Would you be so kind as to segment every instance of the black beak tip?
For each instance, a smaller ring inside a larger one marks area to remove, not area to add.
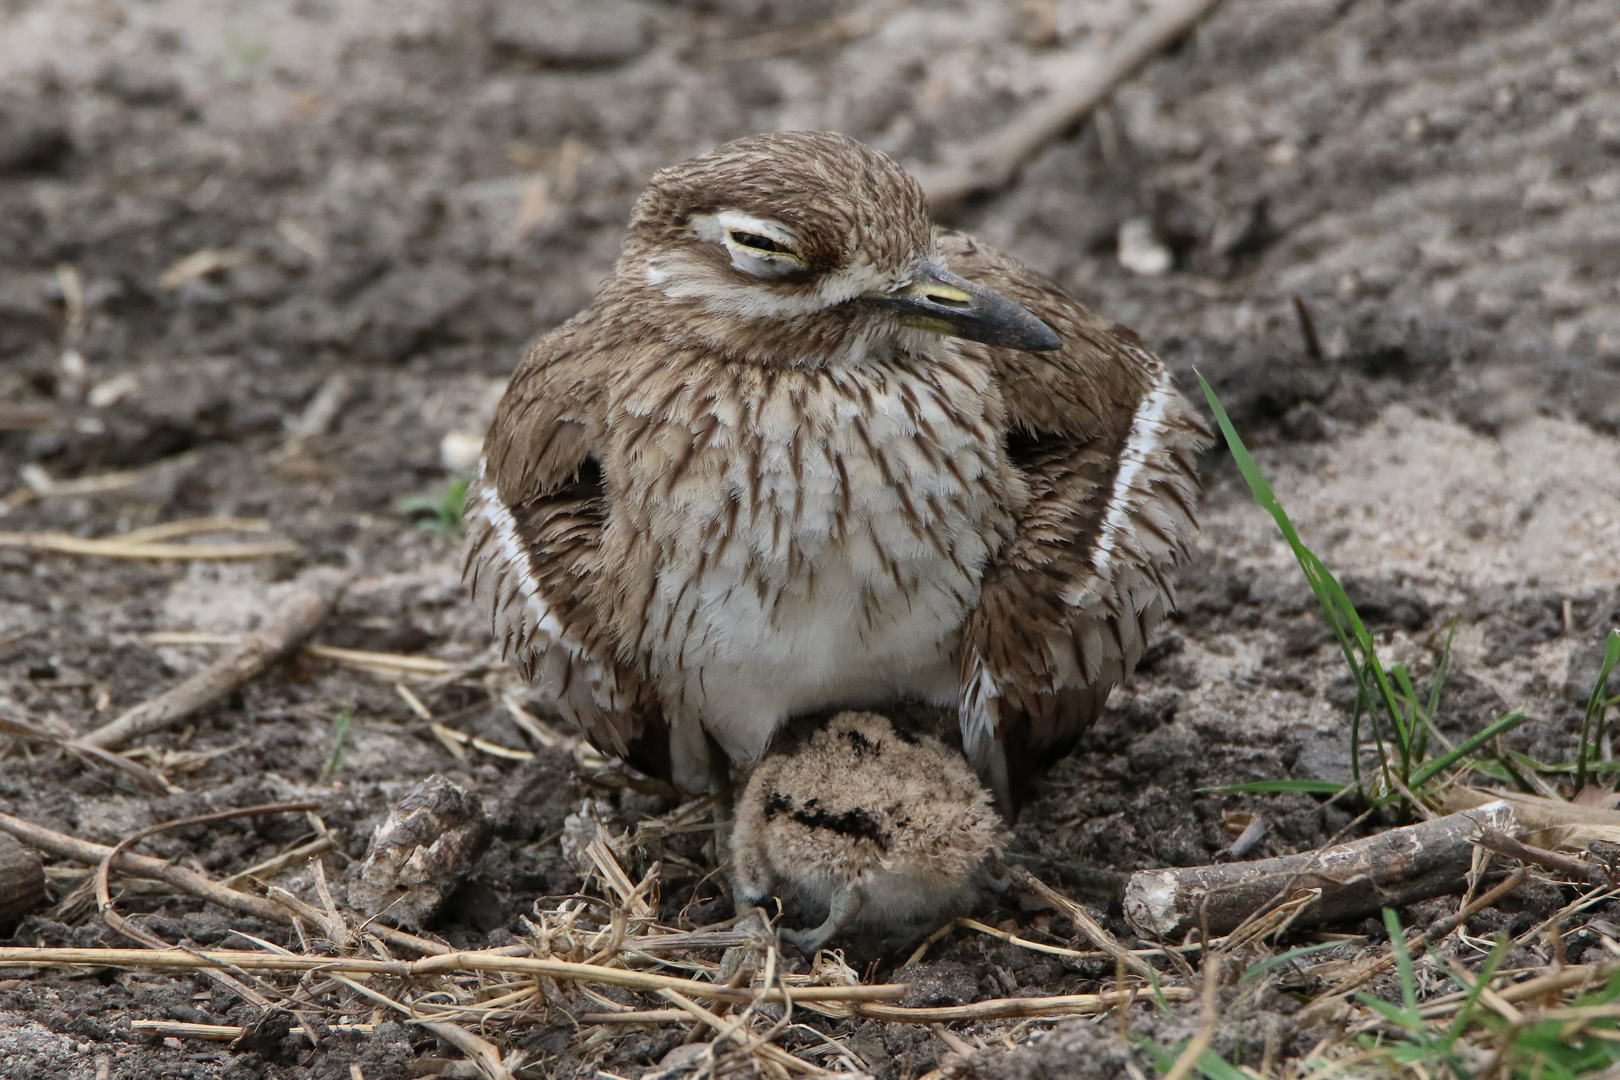
[[[1026,351],[1037,352],[1055,351],[1061,349],[1064,343],[1057,333],[1045,322],[1037,318],[1031,317],[1029,331],[1029,343],[1022,346]]]

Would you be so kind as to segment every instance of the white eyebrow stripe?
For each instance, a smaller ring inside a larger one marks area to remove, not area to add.
[[[760,218],[735,210],[723,210],[713,215],[703,215],[693,218],[693,226],[700,238],[711,240],[723,240],[726,233],[734,231],[749,233],[766,237],[790,248],[796,244],[798,238],[794,231],[778,222]],[[705,230],[713,230],[715,235],[705,235]]]

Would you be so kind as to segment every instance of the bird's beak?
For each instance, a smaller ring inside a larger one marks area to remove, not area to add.
[[[944,335],[954,336],[990,345],[1034,352],[1058,350],[1064,343],[1050,327],[1023,306],[998,293],[953,274],[930,261],[918,261],[909,282],[892,292],[863,294],[863,301],[898,311],[905,324]]]

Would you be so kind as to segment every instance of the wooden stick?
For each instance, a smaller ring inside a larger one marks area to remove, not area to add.
[[[9,964],[193,970],[220,966],[263,971],[305,971],[394,975],[402,978],[484,972],[607,984],[653,992],[672,988],[690,996],[737,1003],[784,1001],[782,988],[735,988],[646,972],[533,957],[517,957],[488,952],[449,953],[408,961],[268,953],[245,950],[182,950],[31,948],[0,948],[0,965]],[[793,1002],[877,1002],[902,998],[910,989],[907,983],[848,986],[797,986],[787,989]],[[1008,999],[1014,1002],[1041,999]]]
[[[38,856],[9,835],[0,835],[0,927],[8,927],[22,917],[43,906],[47,899],[46,881],[42,863]]]
[[[957,161],[939,168],[913,170],[922,183],[935,216],[945,216],[967,198],[978,193],[998,190],[1008,185],[1023,165],[1046,145],[1077,124],[1153,58],[1198,23],[1219,0],[1162,0],[1154,12],[1128,31],[1099,59],[1084,55],[1091,50],[1078,50],[1072,65],[1083,72],[1077,80],[1030,107],[1022,116],[956,154]]]
[[[1584,881],[1596,887],[1605,887],[1611,883],[1605,870],[1598,864],[1526,844],[1496,829],[1484,828],[1476,842],[1481,846],[1501,856],[1546,868],[1574,879]]]
[[[1034,892],[1050,903],[1074,924],[1078,933],[1114,957],[1116,961],[1138,975],[1149,976],[1153,970],[1144,960],[1131,954],[1116,938],[1097,922],[1081,905],[1060,893],[1022,867],[1009,867],[1015,882],[1022,888]]]
[[[246,636],[239,647],[181,683],[135,707],[77,741],[89,747],[114,749],[136,738],[159,731],[188,718],[264,671],[269,665],[304,643],[333,607],[348,580],[346,575],[325,568],[304,574],[300,584],[268,616],[263,626]]]
[[[1296,926],[1358,917],[1450,892],[1462,883],[1471,864],[1474,841],[1483,827],[1510,833],[1518,829],[1512,807],[1498,802],[1318,851],[1251,862],[1136,872],[1128,883],[1124,903],[1126,919],[1145,938],[1178,938],[1198,924],[1200,910],[1207,911],[1210,934],[1224,934],[1236,928],[1254,911],[1282,894],[1320,888],[1321,896],[1296,915]]]
[[[61,736],[16,719],[0,716],[0,733],[9,737],[45,743],[70,753],[87,763],[127,774],[136,784],[155,794],[166,795],[176,793],[180,790],[153,771],[128,758],[99,747],[87,745],[69,736]]]
[[[291,925],[288,909],[277,902],[224,887],[205,875],[161,860],[125,851],[119,853],[112,863],[112,868],[133,876],[160,880],[183,892],[205,899],[222,907],[281,925]],[[114,850],[110,847],[72,837],[0,812],[0,831],[52,855],[93,866],[97,865]],[[389,941],[426,955],[448,954],[451,950],[445,945],[388,927],[378,926],[372,931]]]

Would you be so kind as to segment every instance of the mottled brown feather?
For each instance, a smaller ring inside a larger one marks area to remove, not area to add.
[[[1194,455],[1207,433],[1169,383],[1162,365],[1131,331],[1093,315],[1042,276],[964,235],[934,230],[917,183],[881,154],[834,134],[797,132],[751,137],[657,174],[637,204],[619,261],[590,307],[534,345],[515,374],[490,430],[483,473],[470,504],[469,574],[506,647],[599,747],[690,785],[705,772],[710,734],[731,754],[744,698],[777,692],[783,671],[733,660],[758,644],[745,636],[813,634],[783,663],[894,647],[895,626],[912,625],[944,664],[949,693],[960,697],[965,748],[1006,809],[1016,807],[1034,777],[1076,740],[1139,657],[1149,632],[1172,603],[1168,582],[1193,527]],[[842,274],[896,282],[924,257],[1023,304],[1058,332],[1063,349],[1034,355],[907,331],[870,304],[816,300]],[[765,283],[732,265],[720,244],[697,237],[693,221],[722,210],[749,213],[792,229],[804,265]],[[869,684],[861,701],[796,697],[796,711],[873,703]],[[785,716],[761,715],[763,740]],[[897,677],[894,698],[921,692]]]

